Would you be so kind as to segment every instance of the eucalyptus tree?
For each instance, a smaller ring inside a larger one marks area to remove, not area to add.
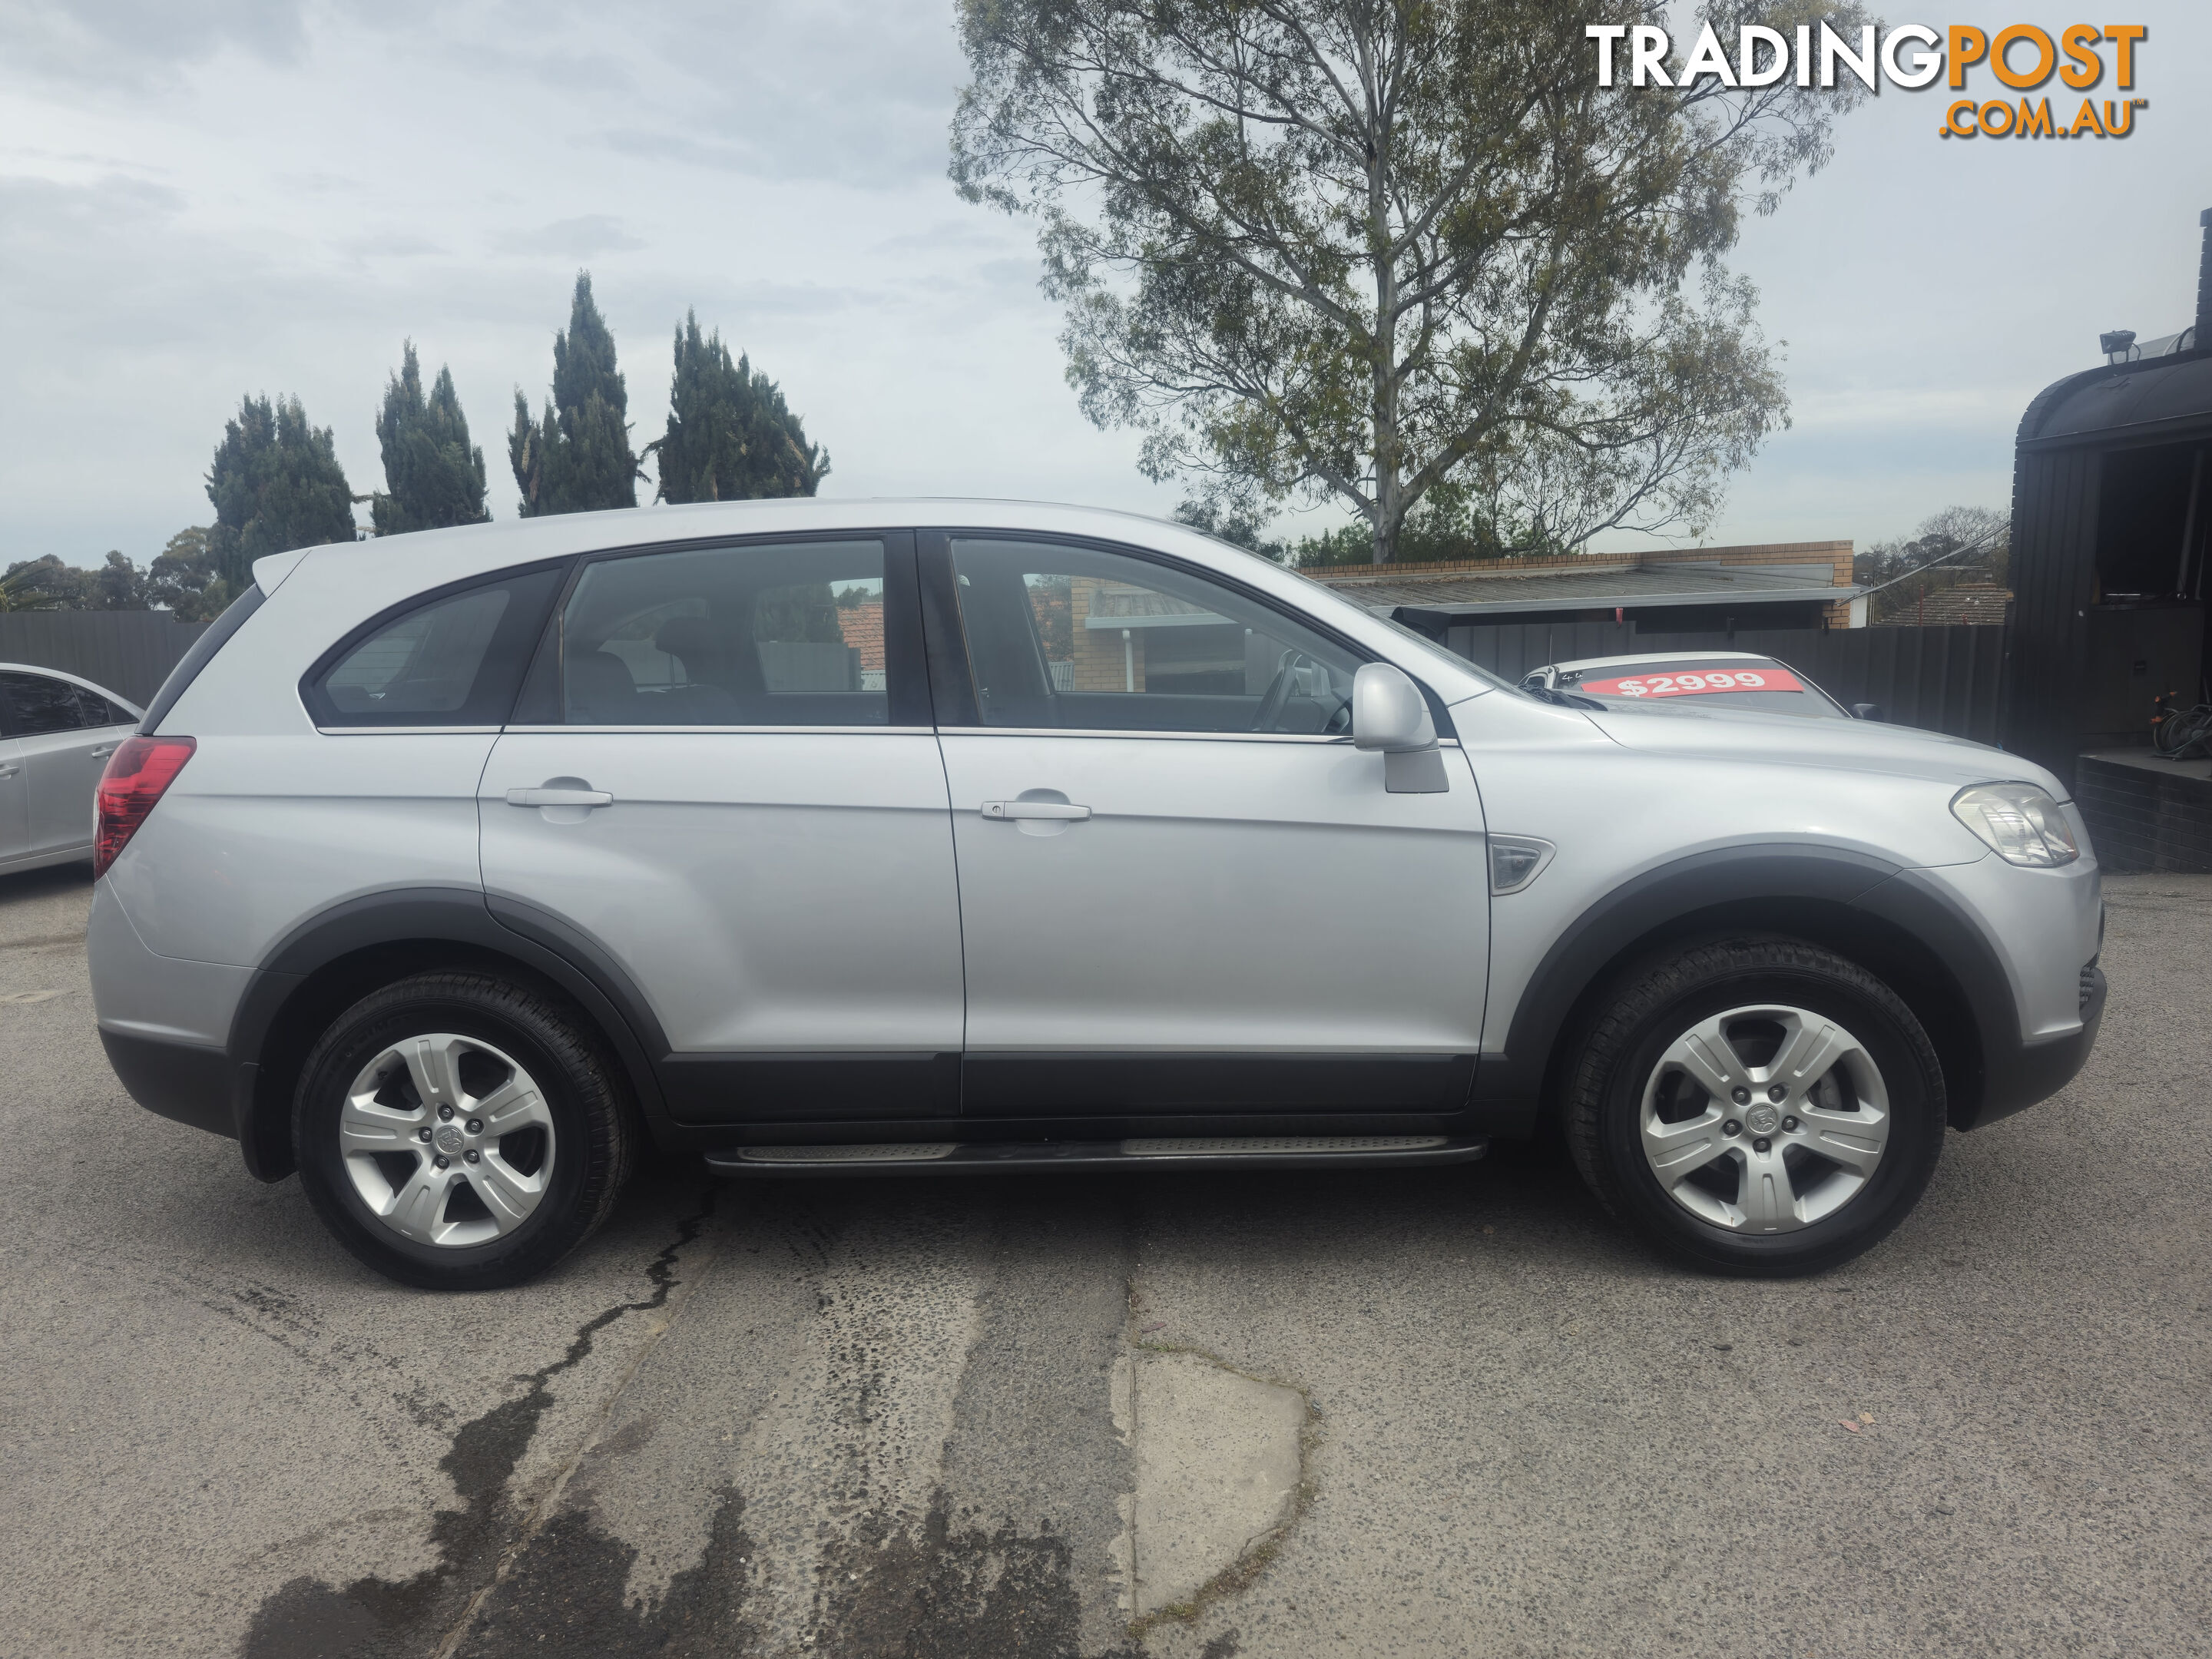
[[[1834,117],[1861,96],[1856,84],[1804,89],[1773,66],[1795,26],[1826,21],[1855,40],[1856,6],[1724,0],[1701,13],[1733,52],[1744,24],[1775,28],[1748,77],[1705,70],[1659,85],[1600,87],[1589,26],[1667,22],[1655,0],[958,0],[970,77],[953,120],[951,177],[967,198],[1040,219],[1046,293],[1065,304],[1067,375],[1093,422],[1143,430],[1142,468],[1155,478],[1188,474],[1227,504],[1335,498],[1364,520],[1377,562],[1389,561],[1417,507],[1492,551],[1558,550],[1611,527],[1674,532],[1702,526],[1719,502],[1723,481],[1788,415],[1779,368],[1754,321],[1754,289],[1722,265],[1746,210],[1771,211],[1795,177],[1829,159]]]

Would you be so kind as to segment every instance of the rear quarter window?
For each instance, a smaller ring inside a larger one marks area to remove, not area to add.
[[[319,727],[328,729],[494,726],[505,723],[567,566],[518,572],[435,593],[384,613],[325,655],[302,683],[301,697]]]

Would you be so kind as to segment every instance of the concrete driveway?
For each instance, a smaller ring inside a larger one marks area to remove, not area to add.
[[[489,1297],[436,1298],[373,1279],[327,1241],[294,1184],[255,1184],[228,1144],[144,1114],[120,1094],[96,1043],[81,939],[89,887],[80,871],[0,878],[0,1653],[13,1655],[1103,1656],[2164,1655],[2212,1652],[2211,1230],[2212,878],[2111,879],[2111,1013],[2091,1067],[2058,1101],[1949,1146],[1928,1199],[1883,1248],[1826,1279],[1779,1285],[1698,1279],[1652,1259],[1601,1217],[1551,1156],[1507,1150],[1474,1169],[1404,1175],[715,1185],[684,1164],[648,1170],[609,1229],[547,1282]]]

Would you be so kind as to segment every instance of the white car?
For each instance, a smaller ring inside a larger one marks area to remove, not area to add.
[[[1297,574],[1182,527],[1115,513],[991,501],[792,500],[538,518],[276,555],[180,665],[104,779],[88,952],[102,1042],[128,1091],[153,1111],[236,1138],[255,1176],[299,1176],[334,1235],[377,1270],[420,1286],[485,1289],[538,1273],[598,1225],[647,1139],[741,1176],[1447,1164],[1555,1121],[1603,1203],[1656,1244],[1723,1272],[1802,1273],[1846,1259],[1888,1233],[1923,1191],[1943,1141],[2062,1088],[2087,1057],[2103,1006],[2098,866],[2059,780],[2012,755],[1918,732],[1731,709],[1723,697],[1611,702],[1530,696]]]
[[[1655,653],[1552,664],[1530,671],[1521,678],[1522,689],[1571,694],[1607,701],[1659,702],[1685,699],[1717,700],[1719,706],[1820,719],[1880,719],[1880,710],[1870,702],[1847,708],[1811,680],[1772,657],[1745,653],[1709,651],[1678,653]]]
[[[143,712],[104,688],[76,677],[29,665],[0,663],[0,874],[91,858],[94,851],[95,791],[107,759],[138,725]]]

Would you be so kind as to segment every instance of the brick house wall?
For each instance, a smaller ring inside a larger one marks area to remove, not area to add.
[[[1070,578],[1073,655],[1073,690],[1079,691],[1146,690],[1146,629],[1131,629],[1126,641],[1122,629],[1090,629],[1086,623],[1097,596],[1104,591],[1134,592],[1139,590],[1094,578]]]

